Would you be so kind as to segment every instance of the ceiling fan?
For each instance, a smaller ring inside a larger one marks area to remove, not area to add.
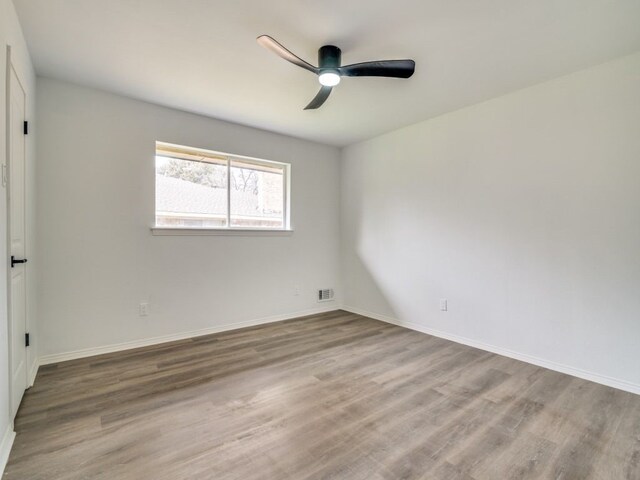
[[[322,88],[312,101],[304,109],[318,109],[328,98],[334,86],[338,85],[342,76],[352,77],[365,76],[408,78],[412,76],[415,70],[415,62],[409,59],[372,61],[341,66],[341,49],[332,45],[322,46],[318,52],[318,68],[301,59],[271,37],[267,35],[257,36],[257,42],[262,46],[288,61],[317,75]]]

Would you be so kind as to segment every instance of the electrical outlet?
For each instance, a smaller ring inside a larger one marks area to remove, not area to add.
[[[447,311],[448,309],[447,299],[442,298],[439,303],[440,307],[440,311]]]
[[[142,316],[148,316],[149,314],[149,307],[148,303],[144,302],[139,304],[139,315]]]

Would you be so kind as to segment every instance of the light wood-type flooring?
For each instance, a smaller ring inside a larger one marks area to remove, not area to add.
[[[34,386],[26,393],[16,421],[17,435],[4,480],[77,480],[81,479],[140,480],[367,479],[492,480],[515,479],[640,479],[640,396],[635,395],[343,311],[335,312],[41,367]]]

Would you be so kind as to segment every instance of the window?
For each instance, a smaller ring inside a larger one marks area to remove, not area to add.
[[[229,155],[199,149],[157,142],[155,159],[156,175],[156,228],[247,229],[283,230],[288,229],[288,184],[289,164]]]

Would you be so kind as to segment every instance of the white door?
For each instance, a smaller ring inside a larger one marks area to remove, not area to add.
[[[8,125],[9,155],[8,161],[9,177],[8,187],[9,191],[9,214],[10,282],[9,306],[11,389],[11,414],[15,416],[27,385],[26,346],[26,263],[21,263],[25,258],[25,136],[24,129],[26,94],[13,67],[9,63],[9,97],[8,102],[9,112]]]

